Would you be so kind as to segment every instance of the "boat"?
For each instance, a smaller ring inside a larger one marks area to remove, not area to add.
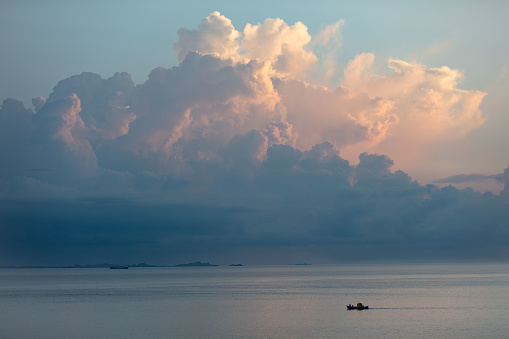
[[[357,303],[357,305],[354,305],[350,304],[346,306],[347,308],[347,310],[354,310],[354,309],[358,310],[369,309],[369,306],[366,306],[361,303]]]

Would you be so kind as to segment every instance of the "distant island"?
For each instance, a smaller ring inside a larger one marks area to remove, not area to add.
[[[110,267],[118,268],[123,267],[121,268],[138,267],[160,267],[160,266],[143,263],[126,265],[111,264],[107,263],[104,263],[100,264],[96,264],[80,265],[66,266],[62,268],[112,268]]]
[[[205,267],[216,266],[220,266],[218,265],[208,263],[210,262],[203,263],[198,261],[198,262],[189,263],[185,264],[178,264],[171,267]]]
[[[109,268],[113,267],[116,268],[123,267],[121,268],[138,267],[170,267],[168,266],[162,266],[154,265],[143,263],[126,265],[122,265],[106,263],[100,263],[98,264],[88,264],[80,265],[78,264],[70,266],[34,266],[36,265],[30,266],[0,266],[0,268],[8,269],[9,268],[33,268],[37,269],[48,268]]]
[[[37,269],[48,268],[100,268],[121,269],[136,268],[175,267],[209,267],[220,266],[215,264],[211,264],[208,262],[203,263],[199,261],[196,262],[179,264],[175,265],[155,265],[144,263],[125,265],[121,265],[108,263],[92,264],[65,266],[0,266],[0,269],[31,268]],[[233,264],[229,266],[244,266],[241,264]]]
[[[242,264],[231,264],[228,266],[240,267],[241,266],[245,266]]]

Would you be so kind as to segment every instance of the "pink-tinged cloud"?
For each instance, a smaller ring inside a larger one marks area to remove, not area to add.
[[[306,49],[306,45],[310,42],[311,38],[307,31],[307,27],[299,21],[292,26],[288,26],[283,20],[279,19],[267,19],[261,24],[255,25],[247,24],[244,29],[244,33],[241,44],[241,49],[244,53],[243,55],[250,59],[255,59],[268,60],[272,62],[274,70],[283,75],[288,75],[294,77],[302,77],[305,73],[318,59],[312,52]]]
[[[177,54],[179,62],[183,62],[188,52],[195,52],[203,55],[207,54],[224,59],[231,59],[236,62],[246,62],[253,60],[269,61],[275,71],[282,75],[302,77],[306,71],[319,60],[312,51],[308,50],[307,46],[311,39],[306,26],[300,22],[290,26],[281,19],[267,19],[261,24],[246,24],[242,34],[236,30],[229,19],[218,12],[214,12],[204,19],[195,30],[183,29],[178,30],[179,41],[174,44],[174,50]],[[334,26],[326,28],[319,43],[322,45],[331,40],[338,28]]]
[[[463,75],[462,72],[447,67],[431,68],[421,64],[407,62],[400,60],[390,59],[387,65],[394,72],[387,75],[381,76],[374,72],[374,55],[369,53],[359,55],[346,66],[343,87],[354,93],[364,93],[371,98],[382,98],[391,104],[390,112],[396,119],[397,123],[391,125],[386,134],[375,143],[370,145],[365,143],[351,147],[349,151],[355,154],[364,149],[391,154],[398,163],[407,167],[418,164],[418,159],[425,156],[426,152],[440,142],[462,138],[471,131],[481,126],[485,121],[480,105],[486,93],[478,91],[461,90],[457,86]]]
[[[202,54],[207,54],[216,56],[222,58],[232,58],[236,60],[238,57],[239,44],[237,40],[241,34],[235,29],[230,20],[216,11],[212,13],[207,17],[203,19],[196,29],[192,30],[184,28],[180,29],[177,33],[179,38],[178,42],[174,44],[173,49],[177,54],[179,62],[183,62],[189,52],[196,52]]]
[[[371,97],[380,97],[394,102],[394,112],[398,115],[400,122],[398,129],[403,129],[410,132],[404,135],[411,139],[412,135],[426,142],[426,138],[434,139],[445,135],[452,137],[461,137],[473,129],[482,125],[485,121],[479,108],[481,102],[486,93],[478,91],[469,91],[456,88],[463,75],[461,72],[445,66],[440,68],[430,68],[424,65],[391,59],[388,61],[388,66],[394,73],[384,76],[380,76],[374,73],[373,68],[374,54],[363,54],[358,56],[347,65],[345,72],[344,87],[354,92],[365,93]]]
[[[307,148],[325,140],[332,141],[353,158],[366,149],[386,153],[394,152],[399,160],[404,153],[422,154],[438,142],[450,138],[460,138],[483,124],[485,120],[479,107],[486,93],[459,89],[458,85],[463,73],[448,67],[430,68],[424,65],[391,58],[387,64],[389,71],[386,75],[375,74],[374,57],[371,53],[360,54],[348,63],[344,69],[340,87],[335,89],[318,86],[317,84],[331,84],[331,76],[339,74],[333,58],[342,42],[340,31],[343,21],[327,26],[313,38],[309,34],[305,25],[299,22],[291,26],[280,19],[268,19],[258,25],[247,24],[242,33],[238,33],[227,18],[214,11],[194,31],[182,30],[175,48],[182,57],[187,50],[232,60],[233,64],[241,65],[253,60],[265,62],[265,68],[257,74],[273,81],[277,93],[270,94],[276,102],[280,98],[280,110],[284,111],[283,121],[291,123],[298,147]],[[260,89],[260,94],[265,89],[273,90],[269,86]],[[328,71],[322,71],[325,64]]]
[[[77,174],[87,176],[94,175],[97,168],[97,161],[95,153],[90,143],[87,139],[88,128],[85,125],[79,114],[81,111],[81,102],[74,92],[64,99],[48,102],[42,107],[33,116],[34,131],[32,136],[34,144],[33,148],[29,150],[28,161],[39,160],[39,164],[34,163],[34,167],[60,168],[70,171],[71,175]]]

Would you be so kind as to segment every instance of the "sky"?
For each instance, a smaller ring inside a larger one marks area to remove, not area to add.
[[[502,1],[423,1],[405,2],[281,1],[277,2],[199,1],[178,2],[92,1],[5,1],[0,8],[0,265],[68,265],[98,262],[174,264],[201,260],[227,264],[241,261],[248,264],[329,263],[382,260],[457,261],[509,259],[509,138],[506,134],[509,81],[506,13],[509,5]]]

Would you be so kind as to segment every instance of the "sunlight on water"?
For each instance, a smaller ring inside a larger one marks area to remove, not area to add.
[[[509,265],[425,265],[297,266],[273,266],[190,268],[132,268],[128,270],[88,269],[0,269],[0,337],[5,338],[220,338],[285,338],[392,337],[447,338],[504,337],[509,329],[506,320],[509,309]],[[345,304],[364,302],[371,309],[346,311]]]

